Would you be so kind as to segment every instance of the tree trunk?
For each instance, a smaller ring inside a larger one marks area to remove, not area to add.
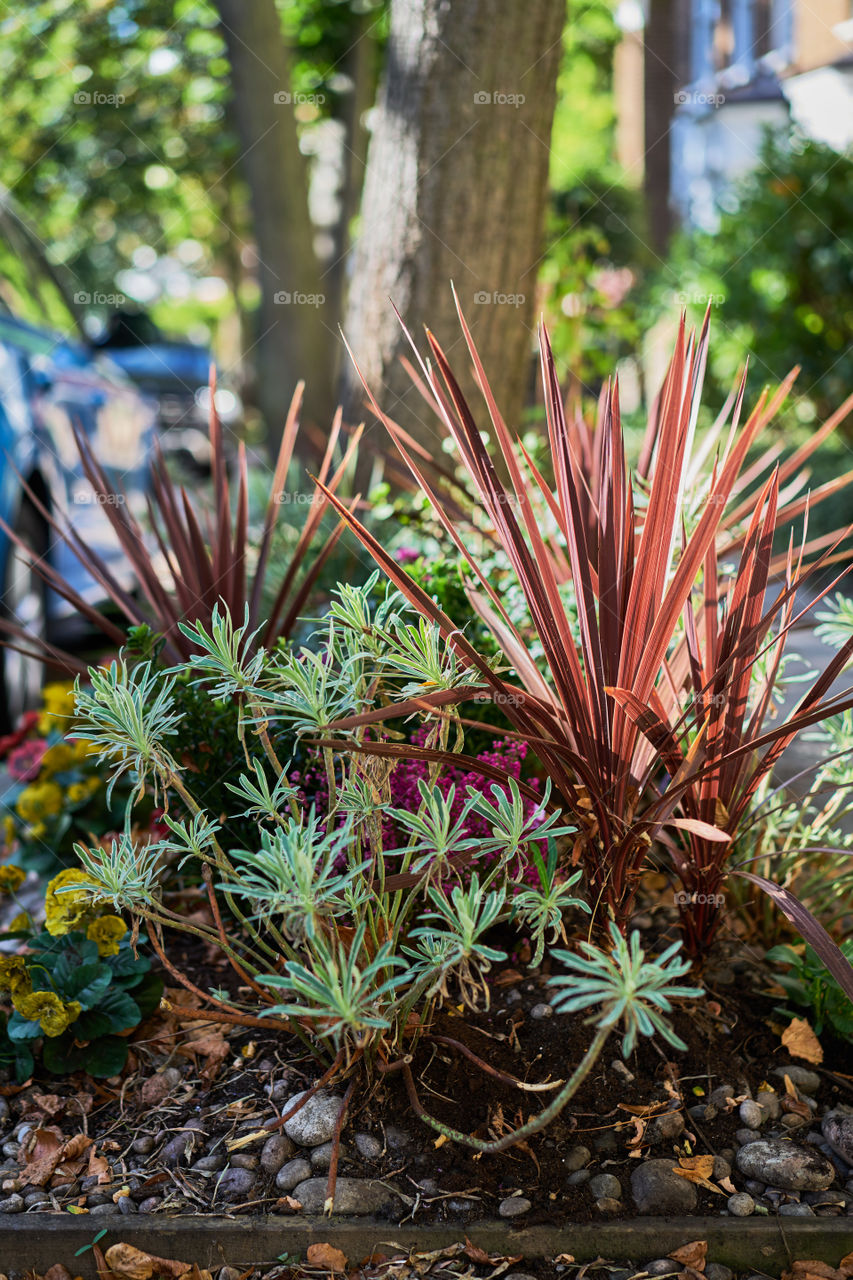
[[[645,146],[644,191],[648,226],[653,249],[660,255],[665,254],[673,224],[670,196],[671,161],[670,127],[674,108],[674,97],[677,86],[675,70],[678,54],[676,30],[677,12],[676,0],[650,0],[644,40],[644,142]]]
[[[299,148],[295,112],[291,94],[291,66],[274,0],[216,0],[231,65],[232,112],[241,147],[240,163],[250,194],[258,259],[257,271],[261,292],[255,348],[259,404],[271,447],[277,446],[295,384],[302,377],[306,382],[305,416],[327,426],[336,403],[331,370],[336,337],[335,319],[327,317],[309,217],[307,167]]]
[[[520,428],[529,375],[537,272],[540,260],[549,163],[549,146],[566,10],[565,0],[529,0],[524,4],[487,0],[392,0],[387,63],[372,129],[358,237],[344,328],[359,363],[383,408],[430,448],[441,438],[438,425],[398,361],[409,350],[388,298],[397,306],[417,341],[427,323],[451,358],[462,386],[476,407],[481,405],[449,288],[452,279],[509,429]],[[343,376],[343,399],[350,421],[364,417],[362,388],[348,361]]]

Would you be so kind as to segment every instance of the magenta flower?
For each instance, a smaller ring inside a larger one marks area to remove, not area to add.
[[[27,782],[34,780],[38,775],[42,759],[48,747],[48,742],[43,739],[33,739],[22,744],[9,753],[7,764],[8,773],[13,780]]]

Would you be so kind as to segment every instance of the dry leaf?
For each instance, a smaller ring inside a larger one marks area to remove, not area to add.
[[[299,1201],[289,1195],[285,1195],[277,1200],[274,1206],[276,1210],[283,1212],[293,1213],[301,1211],[303,1205]]]
[[[72,1280],[71,1272],[62,1264],[58,1263],[51,1266],[44,1275],[43,1280]]]
[[[346,1270],[347,1262],[346,1255],[339,1249],[327,1243],[316,1243],[309,1246],[307,1252],[307,1260],[310,1265],[327,1268],[330,1272],[342,1272]]]
[[[150,1255],[129,1244],[119,1243],[109,1247],[106,1251],[106,1260],[109,1267],[122,1280],[148,1280],[154,1273],[154,1263]]]
[[[789,1025],[783,1032],[781,1037],[782,1043],[791,1055],[805,1060],[813,1064],[818,1064],[822,1063],[824,1055],[819,1041],[808,1021],[800,1018],[794,1018]]]
[[[156,1109],[172,1091],[173,1087],[170,1078],[159,1072],[145,1080],[140,1095],[143,1106],[147,1109]]]
[[[703,1181],[709,1179],[713,1173],[714,1161],[714,1155],[707,1154],[691,1157],[683,1157],[679,1159],[678,1166],[673,1171],[692,1181]]]
[[[839,1270],[847,1275],[853,1274],[853,1251],[840,1260],[838,1267]]]
[[[43,1094],[35,1092],[30,1095],[30,1100],[34,1108],[39,1110],[48,1117],[53,1118],[61,1114],[65,1108],[68,1099],[54,1094]]]
[[[699,1240],[688,1243],[666,1255],[683,1266],[700,1272],[704,1271],[708,1247],[707,1241]]]
[[[817,1260],[797,1260],[792,1263],[791,1270],[783,1273],[783,1280],[845,1280],[845,1274],[843,1270],[834,1268],[830,1265]]]
[[[87,1172],[87,1176],[91,1177],[97,1175],[98,1185],[103,1185],[112,1181],[112,1176],[108,1160],[103,1156],[96,1155],[96,1149],[93,1145],[90,1151]]]

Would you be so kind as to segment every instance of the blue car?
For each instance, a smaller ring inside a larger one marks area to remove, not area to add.
[[[102,604],[103,590],[84,572],[69,546],[55,536],[26,489],[28,485],[55,518],[68,521],[88,546],[95,549],[126,588],[134,582],[105,512],[83,472],[74,436],[75,429],[88,437],[96,457],[123,491],[137,516],[144,510],[148,471],[147,464],[156,426],[156,409],[106,353],[94,350],[83,335],[74,306],[44,256],[39,242],[6,200],[0,197],[0,518],[86,600]],[[50,590],[0,527],[0,616],[24,628],[34,638],[67,644],[85,632],[85,623],[57,591]],[[43,676],[42,664],[4,647],[0,688],[0,730],[7,731],[37,698]]]

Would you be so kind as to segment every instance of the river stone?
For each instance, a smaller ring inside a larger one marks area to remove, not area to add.
[[[697,1202],[697,1193],[694,1185],[674,1172],[674,1162],[666,1159],[656,1159],[645,1162],[634,1170],[631,1176],[631,1189],[633,1198],[640,1215],[673,1215],[694,1213]]]
[[[844,1115],[836,1111],[830,1111],[824,1117],[821,1124],[821,1131],[827,1143],[849,1166],[853,1166],[853,1115]]]
[[[582,1145],[576,1145],[567,1152],[563,1159],[564,1166],[568,1173],[573,1173],[585,1167],[589,1162],[591,1158],[591,1153],[589,1149]]]
[[[681,1269],[679,1264],[670,1259],[655,1259],[646,1264],[643,1269],[650,1276],[654,1277],[668,1275],[673,1276]]]
[[[193,1151],[202,1145],[203,1141],[202,1133],[204,1126],[200,1120],[190,1119],[175,1135],[168,1140],[161,1151],[159,1159],[167,1167],[173,1168],[185,1161],[192,1155]]]
[[[779,1216],[792,1216],[809,1217],[814,1216],[814,1211],[810,1205],[798,1203],[781,1204],[778,1209]]]
[[[734,1274],[732,1270],[723,1264],[711,1262],[706,1265],[704,1273],[706,1280],[733,1280]]]
[[[337,1180],[333,1209],[335,1213],[347,1215],[365,1215],[377,1213],[391,1204],[396,1204],[398,1199],[395,1193],[376,1180],[344,1177]],[[323,1214],[327,1188],[327,1178],[310,1178],[294,1187],[293,1197],[300,1202],[303,1212],[307,1214]]]
[[[257,1179],[256,1175],[253,1171],[237,1167],[228,1167],[217,1182],[214,1199],[221,1202],[230,1203],[235,1203],[251,1199],[255,1190]]]
[[[313,1171],[325,1171],[330,1168],[334,1147],[332,1141],[313,1148],[309,1158]],[[341,1160],[345,1159],[349,1156],[346,1148],[342,1142],[339,1146],[339,1156]]]
[[[332,1140],[343,1100],[338,1096],[321,1090],[307,1101],[303,1107],[284,1124],[285,1134],[295,1142],[304,1147],[317,1147]],[[302,1091],[289,1097],[283,1105],[282,1110],[284,1113],[301,1098],[306,1091]]]
[[[595,1176],[590,1179],[588,1186],[595,1199],[610,1198],[621,1200],[622,1196],[622,1187],[618,1178],[610,1174],[603,1173]]]
[[[498,1213],[501,1218],[511,1218],[525,1214],[531,1209],[532,1205],[530,1201],[522,1197],[508,1197],[501,1202],[498,1208]]]
[[[311,1167],[308,1161],[302,1157],[288,1161],[278,1172],[275,1185],[278,1190],[287,1193],[291,1192],[295,1186],[311,1177]]]
[[[284,1134],[276,1134],[267,1139],[262,1149],[260,1157],[260,1167],[269,1175],[276,1175],[288,1160],[294,1155],[296,1149],[293,1141]]]
[[[766,1138],[757,1140],[740,1148],[736,1157],[737,1167],[744,1176],[765,1182],[769,1186],[795,1191],[812,1190],[824,1190],[830,1186],[835,1176],[835,1169],[827,1159],[812,1148],[800,1147],[783,1140]]]
[[[797,1089],[813,1095],[820,1087],[821,1079],[818,1074],[801,1066],[792,1064],[785,1066],[780,1066],[773,1069],[772,1074],[782,1079],[786,1074]]]
[[[727,1204],[728,1212],[733,1216],[740,1217],[744,1217],[752,1215],[755,1209],[755,1203],[751,1195],[739,1192],[728,1197]]]
[[[750,1099],[746,1099],[740,1104],[739,1111],[739,1117],[743,1125],[752,1130],[757,1130],[761,1125],[763,1121],[766,1117],[758,1103]]]

